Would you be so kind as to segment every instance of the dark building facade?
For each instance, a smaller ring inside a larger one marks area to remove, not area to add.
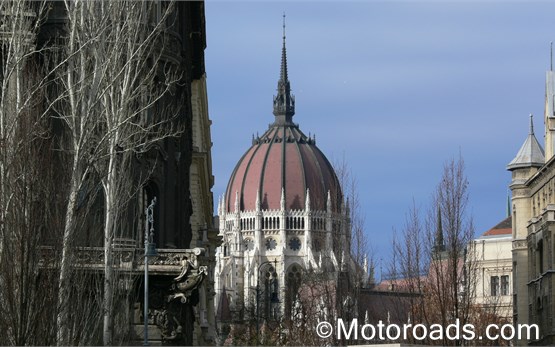
[[[114,178],[128,177],[130,182],[112,197],[124,201],[112,211],[108,202],[106,178],[102,174],[103,156],[94,163],[84,162],[83,182],[77,192],[73,209],[75,232],[71,239],[73,256],[69,265],[73,274],[85,274],[91,287],[87,292],[100,298],[89,299],[97,317],[102,317],[102,297],[106,296],[107,267],[110,271],[113,294],[112,343],[142,343],[146,320],[150,343],[169,345],[208,345],[214,343],[213,278],[215,261],[214,253],[219,241],[213,220],[210,123],[208,115],[204,58],[206,43],[204,5],[203,1],[146,1],[141,3],[148,12],[144,26],[147,39],[151,27],[165,23],[153,46],[144,48],[146,59],[135,64],[148,71],[155,71],[156,76],[146,80],[155,82],[140,88],[150,88],[144,98],[148,99],[156,88],[167,89],[134,116],[138,119],[162,123],[156,118],[160,116],[171,131],[162,134],[154,132],[146,137],[145,144],[120,141],[113,146],[118,152],[113,157],[122,162]],[[57,57],[71,40],[71,12],[64,2],[47,2],[44,18],[34,14],[41,4],[31,2],[25,13],[39,27],[35,36],[29,35],[29,41],[36,51],[28,58],[34,68],[25,70],[31,76],[38,75],[46,81],[35,95],[45,105],[43,113],[47,117],[48,143],[44,152],[52,154],[52,170],[56,181],[56,197],[44,203],[55,206],[56,217],[63,221],[68,215],[72,178],[69,164],[77,152],[68,150],[68,117],[63,112],[72,101],[65,81],[43,72],[55,65]],[[56,225],[61,228],[41,234],[41,267],[47,269],[47,259],[54,259],[52,268],[60,270],[66,243],[62,222]],[[145,241],[155,243],[158,255],[149,258],[149,307],[144,307]],[[91,331],[87,339],[73,339],[72,343],[101,344],[103,331],[101,323],[88,326]],[[92,153],[101,144],[108,125],[104,124],[91,133],[98,136],[85,151]],[[18,33],[1,26],[2,55],[10,48],[8,41]],[[105,235],[106,213],[117,213],[116,223],[108,242]],[[119,56],[113,51],[98,54],[115,54],[114,61],[124,69],[136,59],[128,54]],[[118,95],[107,97],[107,92],[98,99],[98,107],[106,107]],[[91,72],[106,67],[94,65],[95,57],[91,56],[91,66],[75,66]],[[103,33],[88,33],[92,38],[83,45],[95,46],[94,35],[101,41]],[[110,23],[109,31],[125,30],[124,25],[118,28],[118,23]],[[84,293],[84,289],[71,287],[71,295],[78,291]],[[71,64],[71,56],[57,66]],[[6,17],[8,9],[2,6],[1,15]],[[176,78],[168,83],[169,70]],[[130,124],[141,123],[133,118]],[[148,206],[152,212],[148,221]],[[98,2],[99,7],[108,2]],[[11,89],[15,84],[6,83]],[[126,16],[122,13],[122,24]]]

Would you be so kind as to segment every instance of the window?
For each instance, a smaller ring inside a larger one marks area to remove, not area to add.
[[[295,309],[295,305],[297,300],[301,284],[302,274],[302,269],[298,264],[294,264],[288,269],[286,278],[285,307],[285,311],[286,315],[292,318],[299,318],[302,313]]]
[[[509,295],[509,277],[508,275],[505,275],[501,276],[501,295]]]
[[[252,251],[254,248],[254,241],[250,238],[246,238],[244,242],[245,248],[248,251]]]
[[[289,245],[290,249],[294,251],[298,251],[301,247],[301,241],[296,237],[289,239]]]
[[[277,241],[272,238],[267,238],[266,241],[266,249],[270,251],[275,249],[277,245]]]
[[[491,276],[490,280],[490,284],[491,296],[498,296],[499,294],[499,276]]]

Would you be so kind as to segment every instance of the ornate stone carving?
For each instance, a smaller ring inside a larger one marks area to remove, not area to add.
[[[170,341],[178,341],[182,338],[183,328],[182,324],[180,322],[180,312],[173,307],[168,306],[166,309],[158,310],[154,310],[153,317],[154,322],[160,330],[161,334],[163,340]]]
[[[171,287],[172,294],[168,295],[168,302],[179,298],[182,303],[187,303],[189,298],[194,290],[199,287],[204,279],[207,275],[207,266],[201,266],[197,267],[194,263],[185,256],[181,262],[181,271],[179,275],[173,279],[173,283]]]
[[[160,292],[153,295],[162,300],[157,302],[154,300],[152,304],[153,310],[151,316],[153,323],[159,328],[162,338],[167,344],[176,345],[181,345],[185,344],[185,332],[183,327],[188,326],[187,321],[192,319],[192,307],[196,305],[199,299],[198,288],[208,274],[207,270],[207,266],[199,266],[197,257],[203,253],[202,248],[180,253],[179,261],[181,265],[181,270],[178,276],[174,278],[170,282],[163,285]],[[173,259],[179,254],[176,252],[167,258]]]

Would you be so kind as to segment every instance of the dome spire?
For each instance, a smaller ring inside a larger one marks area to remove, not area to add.
[[[288,83],[287,63],[286,54],[286,36],[285,27],[286,29],[285,20],[285,12],[283,15],[283,35],[282,40],[283,38],[282,54],[281,65],[280,76],[280,80],[283,81],[287,81]]]
[[[273,103],[273,112],[276,118],[275,120],[275,124],[284,125],[282,124],[292,123],[292,118],[294,114],[295,99],[293,95],[291,95],[290,83],[288,79],[286,47],[285,20],[285,12],[283,15],[283,41],[281,62],[280,77],[278,81],[277,96],[274,96]]]

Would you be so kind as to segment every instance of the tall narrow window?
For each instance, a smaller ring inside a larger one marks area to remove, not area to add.
[[[499,294],[499,276],[491,276],[490,280],[490,284],[491,296],[498,296]]]
[[[505,275],[501,276],[501,295],[509,295],[509,277],[508,275]]]

